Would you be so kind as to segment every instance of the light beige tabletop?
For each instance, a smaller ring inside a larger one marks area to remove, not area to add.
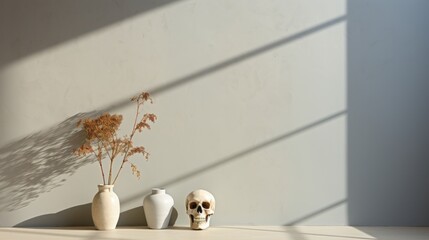
[[[73,240],[71,239],[84,240],[96,239],[105,240],[123,240],[146,239],[156,240],[157,239],[203,239],[207,240],[244,239],[248,240],[257,239],[265,239],[274,240],[278,239],[295,240],[325,240],[330,239],[337,240],[364,240],[368,239],[391,240],[429,240],[429,228],[423,227],[419,228],[399,227],[360,227],[338,226],[293,226],[289,227],[277,226],[219,226],[200,231],[191,230],[187,227],[176,227],[168,229],[158,230],[153,230],[141,227],[121,227],[115,230],[109,231],[97,231],[90,227],[62,228],[0,228],[0,239],[5,240],[21,240],[28,239],[37,240],[41,239],[46,240],[54,239],[59,240]]]

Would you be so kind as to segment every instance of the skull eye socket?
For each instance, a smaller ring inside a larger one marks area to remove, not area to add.
[[[191,202],[189,205],[190,209],[195,209],[197,207],[197,203],[195,202]]]
[[[210,207],[210,203],[208,202],[203,202],[202,205],[204,209],[209,209]]]

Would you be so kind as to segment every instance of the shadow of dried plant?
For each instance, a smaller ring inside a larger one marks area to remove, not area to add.
[[[41,194],[61,185],[65,180],[67,175],[71,175],[79,168],[91,162],[89,159],[76,157],[72,152],[84,140],[85,136],[82,131],[75,127],[77,123],[81,118],[94,116],[96,112],[77,114],[51,128],[35,133],[20,140],[9,144],[0,149],[0,162],[2,166],[0,169],[0,187],[1,191],[0,198],[0,211],[12,211],[26,206]]]

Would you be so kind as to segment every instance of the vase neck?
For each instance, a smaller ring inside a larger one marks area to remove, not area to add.
[[[105,185],[99,184],[98,187],[99,192],[112,192],[113,190],[114,185]]]
[[[152,194],[165,194],[166,192],[164,188],[152,188]]]

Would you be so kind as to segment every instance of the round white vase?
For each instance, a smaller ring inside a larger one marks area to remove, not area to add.
[[[95,227],[99,230],[111,230],[115,229],[119,219],[120,211],[120,203],[117,195],[113,191],[114,185],[103,185],[99,184],[98,187],[98,193],[94,196],[92,204],[92,217]]]
[[[165,189],[161,188],[153,188],[152,193],[144,198],[143,205],[144,210],[147,223],[149,228],[154,229],[160,229],[167,228],[170,221],[174,203],[174,201],[172,197],[166,193]]]

